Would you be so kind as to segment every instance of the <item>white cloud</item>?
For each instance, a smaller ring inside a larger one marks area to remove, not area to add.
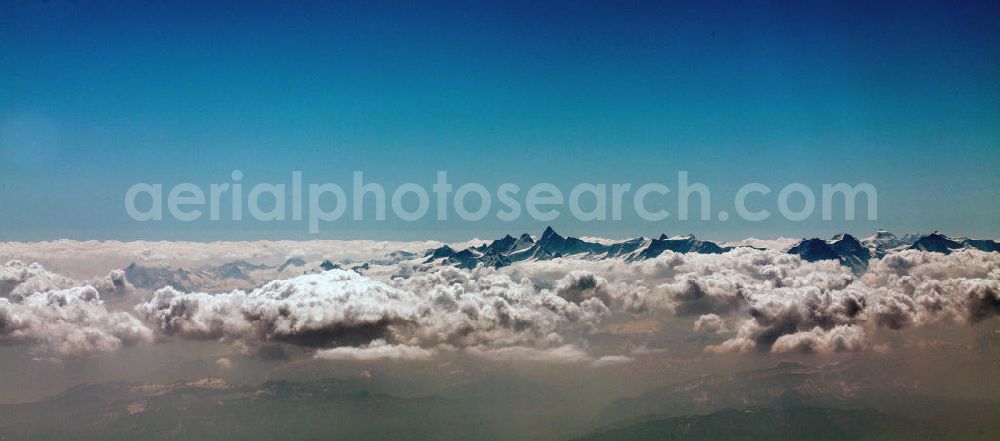
[[[384,339],[376,339],[369,344],[358,347],[340,347],[316,351],[315,358],[327,360],[347,360],[366,361],[387,359],[408,360],[427,360],[433,357],[435,351],[414,346],[388,344]]]
[[[478,346],[489,348],[528,344],[545,347],[563,344],[565,332],[586,332],[594,329],[609,309],[596,297],[573,303],[546,290],[538,291],[530,284],[513,281],[509,277],[493,273],[483,274],[450,268],[435,271],[415,273],[408,278],[379,282],[349,271],[337,270],[272,282],[249,292],[238,290],[226,294],[185,293],[169,288],[159,289],[150,300],[137,306],[137,313],[163,334],[195,339],[217,339],[251,345],[278,342],[321,348],[345,347],[363,349],[379,338],[397,345],[419,348],[431,348],[444,344],[459,348]],[[347,354],[335,351],[327,354]]]
[[[592,361],[591,357],[584,351],[572,345],[565,345],[552,348],[542,349],[531,347],[517,346],[489,349],[481,349],[476,347],[468,348],[466,352],[477,357],[497,361],[512,361],[558,363],[572,364]]]
[[[215,364],[219,367],[223,369],[230,369],[233,367],[233,363],[230,358],[225,357],[221,357],[216,360]]]
[[[115,350],[124,345],[133,345],[153,340],[151,331],[133,316],[125,312],[108,312],[96,288],[89,286],[29,294],[16,301],[0,297],[0,342],[29,345],[34,352],[45,355],[79,357]]]
[[[46,270],[40,263],[27,264],[19,260],[11,260],[0,267],[0,297],[20,298],[38,292],[42,292],[73,287],[77,284],[74,280]]]
[[[419,316],[419,299],[412,294],[363,277],[351,271],[334,270],[319,274],[306,275],[287,280],[274,281],[249,292],[238,290],[226,294],[184,293],[169,287],[157,291],[152,298],[136,307],[138,313],[163,333],[187,338],[256,341],[283,341],[309,346],[327,345],[337,342],[344,344],[369,341],[386,333],[390,324],[416,321]]]
[[[781,336],[775,341],[772,347],[772,352],[779,353],[792,352],[813,353],[856,352],[865,348],[865,333],[863,329],[857,326],[847,325],[838,325],[826,330],[817,326],[810,330]]]
[[[728,332],[728,330],[723,319],[719,316],[715,314],[703,314],[694,322],[693,331],[701,333],[709,333],[722,334]]]
[[[883,328],[896,330],[950,319],[960,323],[980,321],[1000,315],[1000,255],[972,250],[964,250],[947,255],[914,251],[905,251],[874,261],[865,275],[846,284],[835,281],[831,283],[815,282],[824,278],[819,273],[813,276],[810,283],[793,283],[786,287],[748,291],[748,318],[741,322],[736,337],[706,349],[711,352],[745,352],[753,350],[824,352],[837,351],[854,351],[864,349],[867,333]]]
[[[603,356],[595,360],[590,365],[595,368],[599,368],[620,365],[629,363],[634,360],[630,357],[622,355],[609,355],[607,356]]]
[[[102,299],[115,303],[129,299],[135,300],[135,288],[126,280],[124,270],[112,270],[106,276],[88,281],[78,281],[50,271],[36,262],[28,264],[18,260],[12,260],[0,267],[0,297],[9,297],[15,301],[35,293],[64,289],[80,286],[93,286],[101,295]]]
[[[362,276],[350,271],[333,271],[272,281],[257,288],[213,294],[164,288],[141,303],[135,311],[161,334],[183,338],[222,340],[253,348],[277,344],[292,344],[340,353],[374,354],[396,348],[430,351],[446,346],[496,357],[577,351],[590,345],[590,336],[604,321],[683,320],[695,317],[693,331],[732,337],[705,349],[710,352],[788,351],[817,352],[860,350],[880,345],[880,333],[933,323],[974,323],[1000,315],[1000,254],[968,250],[945,254],[904,251],[871,261],[869,270],[859,277],[835,261],[804,262],[797,256],[775,251],[743,248],[719,255],[666,253],[648,261],[558,259],[519,263],[500,269],[418,268],[411,263],[387,264]],[[80,243],[61,241],[37,245],[40,249],[57,250],[60,257],[79,250],[87,257],[137,251],[142,259],[192,261],[204,258],[182,257],[183,252],[210,251],[213,259],[284,258],[290,255],[334,256],[312,242],[254,242],[241,253],[235,244]],[[83,283],[16,260],[0,268],[0,288],[7,297],[5,305],[17,305],[31,295],[91,284],[105,301],[137,297],[120,271]],[[396,243],[370,242],[337,243],[337,247],[361,247],[348,255],[383,255],[395,250]],[[0,244],[0,249],[23,248],[23,244]],[[429,243],[407,243],[410,250]]]

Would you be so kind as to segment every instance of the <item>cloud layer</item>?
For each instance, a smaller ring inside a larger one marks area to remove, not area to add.
[[[220,341],[233,344],[253,354],[289,345],[314,353],[316,358],[341,360],[428,359],[440,353],[459,351],[485,359],[566,362],[574,359],[608,367],[632,360],[627,354],[589,355],[589,347],[605,325],[651,319],[685,324],[681,328],[703,336],[707,353],[821,353],[863,351],[880,344],[885,334],[930,324],[971,325],[1000,315],[1000,254],[961,249],[948,255],[913,250],[894,253],[871,262],[868,271],[859,276],[834,261],[807,262],[779,251],[740,248],[720,255],[669,253],[644,261],[558,259],[518,263],[501,269],[483,268],[426,267],[418,262],[393,261],[363,275],[340,269],[271,281],[253,289],[212,294],[169,287],[150,292],[134,289],[119,270],[83,283],[51,272],[39,265],[13,261],[0,268],[0,338],[4,343],[30,345],[32,351],[57,356],[83,356],[151,341],[153,336]]]
[[[403,356],[417,353],[405,348],[433,348],[502,347],[525,344],[543,348],[563,343],[561,331],[573,328],[592,328],[608,308],[598,300],[592,298],[575,302],[569,301],[546,290],[540,291],[500,274],[483,274],[451,268],[414,274],[407,278],[383,282],[370,279],[351,271],[335,270],[272,282],[249,292],[237,290],[227,294],[184,293],[171,288],[159,289],[151,299],[135,308],[139,315],[163,334],[185,338],[233,341],[250,346],[276,342],[323,348],[356,347],[356,351],[326,350],[321,358],[380,355],[396,352]]]
[[[132,315],[125,312],[111,312],[106,309],[96,288],[89,286],[35,293],[25,296],[14,302],[6,298],[0,298],[0,343],[29,345],[32,351],[42,356],[78,357],[116,350],[124,345],[132,345],[152,341],[152,332]]]

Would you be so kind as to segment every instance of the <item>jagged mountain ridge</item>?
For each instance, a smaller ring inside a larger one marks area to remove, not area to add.
[[[177,268],[150,266],[134,263],[124,269],[127,281],[139,289],[154,290],[168,286],[187,291],[225,292],[236,288],[247,289],[289,274],[315,273],[341,268],[348,268],[359,273],[405,262],[419,266],[446,265],[469,269],[479,266],[500,268],[524,261],[541,261],[564,257],[588,260],[621,259],[627,262],[636,262],[654,258],[668,251],[676,253],[720,254],[739,248],[764,249],[747,240],[723,244],[699,239],[692,235],[671,237],[664,234],[653,238],[640,237],[616,242],[587,240],[573,237],[564,237],[549,226],[537,239],[526,233],[516,237],[509,235],[489,242],[459,250],[447,245],[417,253],[400,250],[353,266],[346,260],[327,259],[317,263],[293,257],[278,265],[237,260],[219,265],[194,268]],[[839,234],[828,240],[817,238],[802,239],[788,246],[774,247],[769,249],[798,255],[805,261],[836,260],[857,274],[865,272],[871,260],[909,249],[931,252],[949,253],[960,249],[974,249],[986,252],[1000,252],[1000,243],[993,240],[946,236],[937,232],[924,235],[909,234],[900,238],[885,230],[878,230],[872,235],[860,240],[848,234]]]
[[[842,233],[834,236],[831,240],[824,240],[817,238],[805,239],[789,249],[787,253],[799,255],[804,260],[811,262],[822,260],[837,260],[857,273],[861,273],[867,270],[869,261],[876,256],[872,250],[864,245],[857,239],[851,235]]]
[[[473,268],[479,265],[500,268],[516,262],[534,260],[546,260],[569,256],[593,260],[612,258],[623,258],[628,261],[644,260],[658,256],[667,250],[684,253],[690,252],[716,254],[731,250],[712,242],[697,240],[693,235],[673,237],[662,235],[658,238],[648,239],[641,237],[611,244],[596,243],[573,237],[564,237],[560,235],[548,226],[536,242],[527,232],[516,239],[509,235],[486,244],[457,251],[447,245],[427,251],[425,263],[437,262],[462,268]]]
[[[992,240],[987,240],[971,239],[963,237],[953,238],[948,237],[936,231],[933,233],[922,237],[912,244],[909,249],[942,253],[947,254],[955,250],[965,248],[971,248],[986,252],[996,252],[1000,251],[1000,243]]]
[[[721,254],[747,245],[724,246],[714,242],[699,240],[694,235],[669,237],[664,234],[652,239],[641,237],[609,244],[593,242],[573,237],[562,237],[551,227],[547,227],[537,241],[525,233],[518,238],[508,235],[488,243],[458,251],[447,245],[425,251],[423,263],[448,265],[469,269],[482,265],[488,267],[501,268],[517,262],[547,260],[563,257],[571,257],[589,260],[620,258],[630,262],[652,259],[668,251],[678,253]],[[872,259],[880,258],[889,253],[910,249],[945,253],[964,248],[970,248],[988,252],[1000,252],[1000,243],[992,240],[979,240],[963,238],[952,239],[938,233],[923,236],[907,235],[901,239],[883,229],[862,240],[849,234],[841,233],[828,240],[817,238],[802,239],[784,252],[798,255],[805,261],[836,260],[858,274],[863,273]]]
[[[870,236],[861,240],[865,247],[869,248],[874,256],[881,257],[892,251],[905,248],[913,244],[921,235],[908,234],[901,238],[883,229],[879,229]]]

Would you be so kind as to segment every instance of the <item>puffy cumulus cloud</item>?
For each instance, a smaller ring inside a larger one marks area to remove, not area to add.
[[[88,284],[98,290],[104,300],[112,304],[117,305],[125,304],[128,301],[133,301],[138,300],[140,295],[138,290],[127,280],[125,271],[118,269],[109,272],[107,276],[89,281]]]
[[[963,298],[965,305],[966,318],[973,322],[977,322],[993,316],[1000,315],[1000,281],[994,280],[984,280],[966,281],[960,284],[959,289],[962,293]]]
[[[479,269],[466,273],[473,282],[503,273],[529,291],[528,284],[551,290],[559,297],[578,303],[598,299],[613,312],[695,316],[694,331],[724,334],[731,328],[736,336],[705,349],[711,352],[787,351],[808,352],[858,351],[870,347],[867,337],[881,329],[900,329],[948,319],[974,323],[1000,314],[1000,254],[968,250],[948,255],[910,251],[894,254],[872,262],[870,270],[860,279],[836,261],[805,262],[797,256],[769,250],[740,249],[719,255],[665,253],[657,258],[639,262],[616,260],[591,261],[568,259],[520,263],[499,270]]]
[[[700,333],[709,333],[722,334],[728,332],[725,322],[721,317],[713,313],[714,314],[705,314],[700,316],[694,323],[693,330]]]
[[[137,306],[136,312],[163,333],[188,338],[288,342],[308,346],[367,342],[387,334],[389,325],[396,323],[415,322],[418,317],[419,299],[411,293],[363,277],[351,271],[334,270],[320,274],[306,275],[287,280],[274,281],[249,292],[238,290],[226,294],[184,293],[169,287],[156,291],[151,299]]]
[[[516,281],[507,276],[487,270],[470,271],[448,268],[437,271],[413,274],[410,278],[391,280],[395,286],[415,293],[426,302],[422,309],[425,313],[418,326],[409,333],[399,335],[401,341],[411,344],[446,344],[458,347],[484,346],[493,347],[526,344],[549,346],[562,343],[566,334],[585,333],[594,330],[602,317],[608,314],[609,308],[597,297],[586,298],[578,302],[568,300],[546,289],[538,290],[527,280]],[[571,286],[574,276],[568,276],[562,285]]]
[[[0,267],[0,297],[7,297],[16,300],[35,293],[64,289],[80,286],[91,286],[98,290],[104,300],[115,303],[130,298],[135,299],[135,288],[127,281],[123,270],[113,270],[105,277],[83,282],[72,279],[50,271],[37,263],[26,264],[18,260],[13,260]]]
[[[861,327],[852,325],[838,325],[828,329],[824,329],[818,326],[808,331],[797,332],[792,334],[783,335],[776,340],[772,347],[772,351],[778,353],[796,352],[811,353],[856,352],[865,348],[865,332]]]
[[[221,339],[251,346],[273,341],[320,348],[348,348],[322,352],[323,358],[357,356],[363,354],[414,353],[416,349],[442,346],[487,350],[518,345],[546,348],[563,345],[567,334],[591,332],[609,308],[595,296],[576,303],[504,275],[445,268],[437,271],[414,273],[406,278],[376,281],[350,271],[336,270],[269,283],[249,292],[237,290],[226,294],[184,293],[171,288],[159,289],[150,300],[137,306],[137,312],[163,334],[196,339]]]
[[[648,268],[642,272],[654,275],[661,274],[671,274],[671,282],[680,277],[699,278],[713,277],[717,280],[726,280],[734,284],[738,283],[746,289],[757,291],[773,288],[786,287],[812,286],[824,288],[838,288],[846,286],[852,281],[853,277],[849,270],[835,261],[805,262],[797,256],[769,250],[765,251],[743,248],[722,254],[665,254],[657,258],[641,263]]]
[[[649,289],[642,280],[625,277],[615,273],[615,269],[627,268],[619,262],[608,265],[587,261],[556,259],[552,261],[529,262],[518,264],[511,270],[505,268],[498,271],[488,268],[479,268],[473,271],[482,274],[500,274],[512,279],[519,277],[521,284],[545,291],[549,288],[556,295],[572,303],[583,304],[594,298],[609,308],[633,311],[645,310]],[[570,269],[578,266],[585,269]],[[573,262],[577,265],[566,265]]]
[[[596,284],[595,288],[600,292],[607,292],[610,298],[618,301],[622,308],[631,312],[666,312],[681,315],[696,315],[737,310],[746,307],[749,294],[785,287],[817,287],[823,289],[843,289],[855,280],[850,270],[835,261],[805,262],[797,256],[776,251],[742,248],[723,254],[685,254],[666,252],[656,258],[637,262],[629,262],[619,259],[589,261],[563,258],[536,262],[522,262],[498,271],[514,278],[527,278],[536,286],[560,288],[555,284],[569,274],[591,274]]]
[[[883,327],[895,329],[952,319],[962,322],[977,322],[1000,314],[1000,253],[986,253],[974,250],[962,250],[948,255],[915,251],[908,251],[889,255],[874,264],[861,279],[859,285],[869,288],[872,301],[868,312],[874,322]]]
[[[686,274],[678,278],[676,282],[660,285],[654,292],[658,291],[662,295],[652,298],[663,302],[662,305],[676,314],[685,316],[703,314],[713,312],[726,312],[740,308],[745,304],[745,294],[742,285],[739,281],[728,278],[721,274],[716,274],[699,277],[691,274]]]
[[[79,357],[115,350],[124,345],[133,345],[153,340],[151,331],[132,315],[125,312],[111,312],[106,309],[99,293],[94,287],[85,286],[59,290],[32,293],[15,300],[0,298],[0,341],[10,344],[28,344],[34,352],[42,355]]]
[[[923,323],[931,320],[932,314],[928,316],[922,312],[923,308],[918,307],[917,300],[904,293],[890,291],[883,288],[878,290],[876,299],[867,309],[867,314],[877,326],[895,330],[906,328],[917,322]],[[931,308],[939,311],[938,307]]]
[[[746,352],[752,350],[772,350],[776,341],[785,336],[816,328],[827,329],[840,325],[853,324],[860,320],[860,315],[864,309],[866,301],[862,292],[851,290],[824,290],[814,287],[804,288],[779,288],[752,296],[748,314],[751,318],[743,321],[737,330],[737,336],[721,345],[707,347],[711,352]]]
[[[436,351],[415,346],[388,344],[384,339],[377,339],[368,344],[357,347],[346,346],[316,351],[315,358],[327,360],[343,360],[368,361],[388,359],[407,360],[427,360],[433,357]]]
[[[779,251],[742,248],[718,255],[665,253],[651,260],[630,262],[620,259],[583,260],[569,258],[524,262],[498,269],[480,267],[470,270],[400,262],[384,264],[364,275],[338,270],[270,282],[255,289],[212,294],[163,288],[138,305],[136,312],[160,333],[184,338],[222,340],[237,344],[251,354],[289,344],[322,349],[345,349],[333,354],[376,354],[413,349],[439,351],[448,348],[494,358],[544,359],[539,353],[568,354],[589,347],[589,337],[607,320],[636,324],[673,315],[678,321],[693,320],[693,331],[727,336],[706,350],[712,352],[826,352],[859,350],[880,345],[879,333],[945,321],[973,323],[1000,315],[1000,254],[966,250],[945,254],[905,251],[871,261],[867,272],[858,277],[836,261],[807,262]],[[15,304],[25,295],[73,287],[79,283],[17,261],[0,269],[0,287]],[[336,256],[310,243],[251,245],[247,256],[226,243],[207,248],[223,260],[294,256]],[[105,300],[126,296],[131,288],[119,272],[91,282]],[[153,260],[197,249],[184,244],[175,249],[162,246],[144,257]],[[366,251],[353,254],[385,254],[399,247],[365,242]],[[660,332],[653,326],[647,333]]]
[[[77,284],[73,280],[47,270],[37,262],[28,264],[18,260],[10,260],[0,268],[0,297],[7,297],[20,298],[38,292],[69,288]]]
[[[799,284],[795,287],[775,288],[760,292],[748,291],[747,318],[740,323],[735,337],[720,344],[705,348],[711,352],[745,352],[753,350],[780,352],[821,352],[854,351],[866,348],[866,334],[881,328],[895,330],[948,320],[964,323],[973,323],[1000,315],[1000,255],[972,250],[964,250],[949,255],[911,251],[892,254],[872,263],[868,272],[845,286],[840,287],[836,284],[816,285]]]
[[[989,279],[970,279],[918,280],[911,278],[902,279],[897,286],[875,291],[875,303],[869,314],[877,323],[887,328],[896,329],[939,321],[950,318],[958,321],[975,323],[1000,314],[1000,277],[994,275]]]
[[[941,279],[971,279],[996,278],[990,273],[1000,268],[1000,253],[988,253],[970,249],[966,249],[947,254],[925,252],[910,250],[890,254],[879,260],[873,262],[861,279],[865,284],[873,286],[884,286],[892,284],[901,277],[909,276],[920,280]]]
[[[599,299],[607,305],[612,304],[612,297],[611,288],[607,280],[588,271],[573,271],[558,281],[555,287],[555,294],[569,301],[579,303],[588,299],[595,298]]]

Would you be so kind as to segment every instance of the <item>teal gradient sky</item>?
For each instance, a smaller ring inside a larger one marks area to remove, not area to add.
[[[879,190],[879,219],[852,221],[747,221],[579,222],[565,215],[551,224],[564,233],[622,237],[663,232],[721,238],[829,235],[841,230],[864,235],[878,226],[901,232],[934,230],[996,239],[1000,231],[1000,2],[670,2],[598,2],[399,5],[394,2],[259,4],[245,3],[13,1],[0,3],[0,240],[99,239],[182,239],[186,240],[308,238],[458,239],[541,230],[545,225],[531,220],[463,222],[340,221],[311,237],[304,222],[135,222],[126,215],[122,197],[132,183],[227,182],[232,169],[243,170],[246,182],[287,182],[293,169],[304,171],[306,181],[349,185],[353,169],[390,188],[409,181],[431,186],[436,170],[447,170],[454,184],[476,181],[492,188],[506,181],[525,186],[548,181],[569,189],[574,183],[663,182],[673,188],[679,169],[713,189],[713,211],[731,209],[733,192],[747,182],[761,182],[778,189],[787,183],[871,183]]]

